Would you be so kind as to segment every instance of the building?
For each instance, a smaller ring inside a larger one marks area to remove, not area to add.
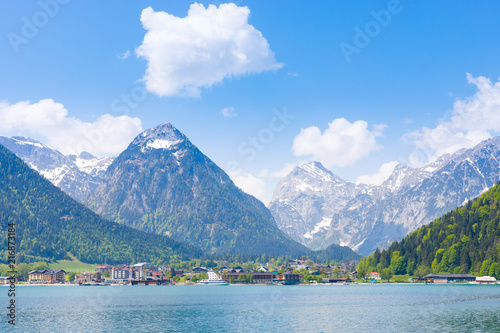
[[[230,270],[228,271],[224,271],[222,275],[222,279],[227,282],[231,282],[231,280],[236,281],[237,281],[241,274],[244,274],[240,272],[235,272],[234,270]]]
[[[366,279],[373,280],[381,280],[380,274],[377,272],[370,272],[370,273],[366,275]]]
[[[131,284],[132,286],[137,285],[146,285],[144,286],[155,285],[159,286],[162,285],[168,285],[172,283],[170,281],[166,279],[162,279],[146,278],[147,279],[139,280],[131,280]]]
[[[207,273],[208,271],[208,269],[204,267],[194,267],[192,270],[193,273],[196,274],[200,274]]]
[[[63,283],[65,282],[65,278],[66,272],[63,270],[36,270],[29,272],[29,278],[28,282],[31,283]]]
[[[293,273],[289,272],[285,272],[285,273],[278,274],[278,275],[274,277],[273,282],[276,283],[286,285],[300,284],[300,275],[298,274]]]
[[[131,266],[133,268],[141,269],[145,269],[149,267],[150,265],[151,267],[151,263],[145,262],[141,262],[143,263],[138,263]]]
[[[208,274],[208,279],[211,280],[219,280],[220,278],[218,274],[212,270],[209,270],[207,274]]]
[[[84,272],[80,274],[77,274],[75,277],[75,282],[78,283],[98,282],[101,282],[102,280],[102,276],[101,272]]]
[[[139,268],[134,268],[126,266],[120,266],[118,267],[114,267],[112,268],[111,277],[113,280],[137,280],[143,278],[145,274],[144,273],[143,269]]]
[[[102,273],[106,272],[111,275],[112,267],[110,266],[98,266],[96,270],[98,272],[102,274]]]
[[[273,280],[275,276],[276,275],[271,272],[253,272],[253,281],[254,283],[265,284],[272,284]]]
[[[465,283],[472,282],[476,281],[476,277],[474,275],[468,274],[429,274],[425,276],[425,279],[434,283]]]
[[[231,270],[228,271],[225,271],[222,276],[222,279],[227,282],[235,281],[239,281],[239,277],[243,274],[245,274],[245,276],[251,275],[253,276],[252,283],[257,284],[272,284],[274,279],[277,275],[271,272],[249,272],[245,273],[241,271]]]

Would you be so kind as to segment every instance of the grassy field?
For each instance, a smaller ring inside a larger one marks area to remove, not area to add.
[[[95,271],[98,265],[94,264],[89,264],[83,263],[78,260],[74,257],[73,260],[60,260],[54,263],[51,263],[50,266],[51,269],[61,269],[67,271],[65,272],[69,272],[73,271],[74,272]]]

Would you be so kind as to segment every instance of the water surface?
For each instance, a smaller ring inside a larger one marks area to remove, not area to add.
[[[17,314],[15,331],[22,332],[254,332],[260,331],[277,332],[454,332],[500,332],[500,285],[360,285],[320,286],[232,286],[115,286],[103,287],[25,286],[17,287]],[[7,288],[0,288],[3,312],[7,313]],[[11,331],[3,314],[0,331]]]

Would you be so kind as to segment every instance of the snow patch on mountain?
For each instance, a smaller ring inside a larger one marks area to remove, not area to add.
[[[314,234],[315,234],[323,230],[329,229],[331,222],[331,218],[325,217],[323,217],[322,221],[315,225],[313,230],[305,234],[304,235],[305,238],[309,238],[312,239]]]
[[[21,137],[17,136],[19,137],[14,137],[10,138],[17,144],[22,145],[29,145],[40,148],[47,148],[51,149],[51,148],[43,144],[42,143],[27,137]]]
[[[169,149],[174,146],[175,146],[184,141],[184,140],[181,139],[173,141],[172,140],[168,140],[154,139],[156,140],[148,141],[146,145],[146,146],[150,148],[157,149]]]

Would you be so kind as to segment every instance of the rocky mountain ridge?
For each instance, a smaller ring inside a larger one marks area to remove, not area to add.
[[[110,157],[98,158],[87,152],[82,152],[79,156],[73,155],[65,155],[58,151],[36,140],[26,137],[17,136],[10,138],[0,136],[0,143],[19,157],[33,169],[78,201],[81,202],[95,189],[100,181],[102,176],[107,168],[113,161],[115,157]]]
[[[403,164],[397,165],[389,178],[379,186],[350,183],[334,175],[317,162],[310,163],[296,168],[278,184],[269,207],[279,227],[293,238],[313,249],[321,249],[333,243],[348,246],[362,254],[369,254],[378,247],[383,247],[395,240],[399,240],[408,233],[472,199],[491,187],[497,182],[500,176],[500,136],[485,141],[470,149],[462,149],[453,154],[444,155],[432,163],[416,168]]]

